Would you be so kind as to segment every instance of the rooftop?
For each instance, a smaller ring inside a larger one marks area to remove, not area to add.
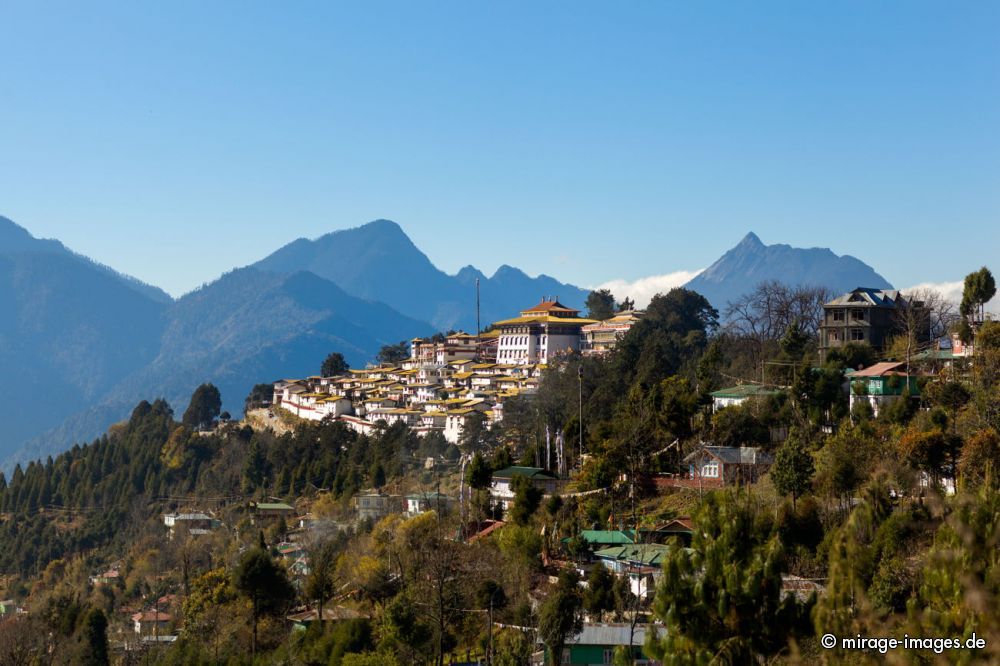
[[[256,510],[271,511],[294,511],[293,507],[285,503],[257,503],[253,506]]]
[[[543,478],[556,479],[557,477],[544,469],[540,468],[521,466],[513,466],[493,472],[493,478],[509,479],[519,475],[531,478]]]
[[[782,392],[778,389],[752,384],[743,384],[711,392],[711,396],[719,398],[747,398],[757,396],[766,396],[777,395]]]
[[[886,290],[864,287],[858,287],[850,292],[843,294],[824,304],[824,306],[867,306],[891,308],[908,305],[908,301],[899,290]]]
[[[881,362],[864,369],[855,371],[849,374],[853,378],[864,377],[879,377],[889,375],[905,375],[905,362]]]
[[[595,551],[594,556],[603,559],[620,561],[647,566],[660,566],[663,562],[665,556],[670,547],[665,545],[657,544],[628,544]]]
[[[684,458],[685,463],[693,460],[701,453],[706,453],[726,464],[773,464],[773,457],[769,454],[756,447],[732,447],[710,446],[706,445],[691,453]]]

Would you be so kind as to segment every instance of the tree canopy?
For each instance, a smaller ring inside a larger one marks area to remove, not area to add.
[[[188,406],[182,418],[182,423],[189,428],[196,430],[208,429],[221,412],[221,395],[218,389],[212,383],[206,383],[199,386],[192,395]]]

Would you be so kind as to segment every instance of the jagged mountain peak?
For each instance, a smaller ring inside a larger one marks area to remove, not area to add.
[[[471,265],[467,265],[463,267],[456,273],[455,278],[463,284],[474,284],[475,280],[479,279],[481,281],[488,279],[479,269]]]
[[[465,266],[455,275],[449,275],[437,268],[396,222],[380,219],[358,227],[332,232],[313,241],[299,240],[289,244],[254,265],[265,272],[280,273],[308,270],[336,284],[350,294],[374,301],[381,301],[407,316],[429,322],[439,330],[475,327],[475,281],[479,278],[481,289],[481,315],[484,322],[502,319],[524,307],[524,301],[534,299],[539,293],[558,293],[575,306],[582,306],[586,292],[570,285],[564,285],[546,276],[531,277],[515,267],[503,264],[489,278],[474,266]]]
[[[892,288],[890,283],[867,264],[849,255],[838,255],[828,248],[798,248],[785,244],[765,245],[754,232],[750,232],[737,244],[685,286],[702,294],[718,309],[724,310],[727,304],[751,290],[761,282],[775,280],[792,285],[822,286],[839,293],[848,291],[858,284],[870,284],[881,289]]]
[[[741,248],[754,249],[766,247],[755,232],[751,231],[747,233],[736,247]]]

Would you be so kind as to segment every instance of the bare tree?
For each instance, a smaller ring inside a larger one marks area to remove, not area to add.
[[[797,325],[802,333],[811,338],[816,336],[823,317],[823,304],[831,298],[831,292],[824,287],[810,286],[790,286],[774,280],[759,283],[753,290],[728,303],[724,311],[727,333],[750,343],[753,361],[756,367],[764,360],[775,353],[777,344],[791,326]]]
[[[904,357],[908,370],[913,355],[919,352],[921,346],[933,342],[943,336],[959,318],[954,304],[949,301],[939,292],[929,289],[916,289],[907,294],[901,294],[894,314],[893,325],[901,339],[898,343],[900,352]]]

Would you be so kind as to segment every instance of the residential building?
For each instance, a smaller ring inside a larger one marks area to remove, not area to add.
[[[120,578],[120,569],[116,566],[103,572],[90,577],[91,584],[96,586],[103,585],[109,585],[117,583]]]
[[[496,359],[498,363],[522,365],[527,364],[545,364],[558,354],[581,350],[581,327],[597,322],[595,320],[579,318],[579,310],[568,308],[555,300],[544,300],[535,306],[521,312],[519,317],[494,323],[494,328],[500,331]]]
[[[163,515],[164,524],[168,529],[169,538],[173,539],[178,530],[194,536],[207,534],[221,526],[221,522],[210,515],[202,512],[195,512],[179,513],[175,512]]]
[[[358,611],[342,606],[334,606],[330,607],[324,607],[322,618],[324,623],[334,623],[348,620],[359,619],[366,616]],[[288,615],[286,619],[290,621],[294,630],[306,630],[311,624],[319,619],[319,612],[317,608],[308,609]]]
[[[609,353],[614,349],[618,342],[643,316],[644,311],[638,310],[628,310],[617,313],[609,319],[586,325],[581,328],[582,340],[582,353],[586,355],[604,355]]]
[[[688,479],[704,488],[747,484],[755,482],[764,475],[773,463],[773,456],[756,447],[727,447],[703,445],[682,460],[689,466]]]
[[[922,301],[912,301],[899,291],[859,287],[822,305],[825,314],[819,330],[821,359],[825,359],[827,352],[852,342],[867,344],[882,351],[891,337],[905,330],[904,319],[919,322],[928,318],[928,313]],[[918,342],[926,342],[929,337],[929,325],[917,323],[913,326]]]
[[[725,407],[739,405],[751,399],[764,398],[781,394],[780,390],[759,385],[748,384],[744,384],[715,391],[710,394],[713,400],[713,413]]]
[[[641,666],[652,666],[657,663],[646,652],[645,644],[648,632],[655,631],[658,637],[666,630],[661,626],[655,625],[637,624],[633,627],[628,623],[585,623],[579,633],[571,637],[567,637],[561,660],[558,663],[564,666],[600,666],[613,664],[614,654],[619,646],[631,646],[631,663]],[[531,662],[532,666],[540,666],[546,662],[547,650],[542,649],[532,655]]]
[[[527,478],[531,484],[541,490],[543,494],[550,495],[557,492],[560,483],[559,478],[542,468],[514,466],[493,472],[491,483],[491,498],[495,504],[500,504],[505,513],[513,503],[514,497],[513,480],[517,475]]]
[[[609,547],[623,545],[634,544],[637,540],[635,530],[582,530],[577,536],[584,541],[591,550],[598,550]],[[564,546],[572,540],[572,536],[561,539]]]
[[[877,417],[882,409],[907,395],[913,398],[919,397],[920,389],[917,374],[906,372],[906,362],[884,362],[875,364],[865,369],[845,372],[845,376],[850,382],[850,407],[852,411],[858,403],[866,402],[870,405],[873,415]]]
[[[615,546],[595,551],[593,555],[600,565],[604,566],[617,575],[628,577],[631,593],[640,598],[645,598],[653,593],[656,582],[662,574],[662,566],[669,547],[665,545],[652,543],[640,543]]]
[[[252,511],[252,524],[265,523],[272,523],[288,519],[294,519],[295,515],[295,508],[285,503],[277,502],[251,502],[250,507]]]
[[[374,490],[366,492],[356,494],[352,499],[359,521],[370,520],[374,522],[379,520],[387,515],[400,511],[400,497],[390,495]]]
[[[154,610],[147,610],[133,614],[131,617],[133,624],[134,633],[141,635],[165,634],[173,618],[170,614]]]
[[[408,516],[415,516],[433,510],[443,513],[447,511],[452,500],[446,495],[436,492],[422,492],[410,494],[405,497],[405,510]]]
[[[500,334],[499,330],[493,329],[480,335],[478,346],[478,357],[481,361],[488,362],[497,362],[498,354],[498,349]]]

